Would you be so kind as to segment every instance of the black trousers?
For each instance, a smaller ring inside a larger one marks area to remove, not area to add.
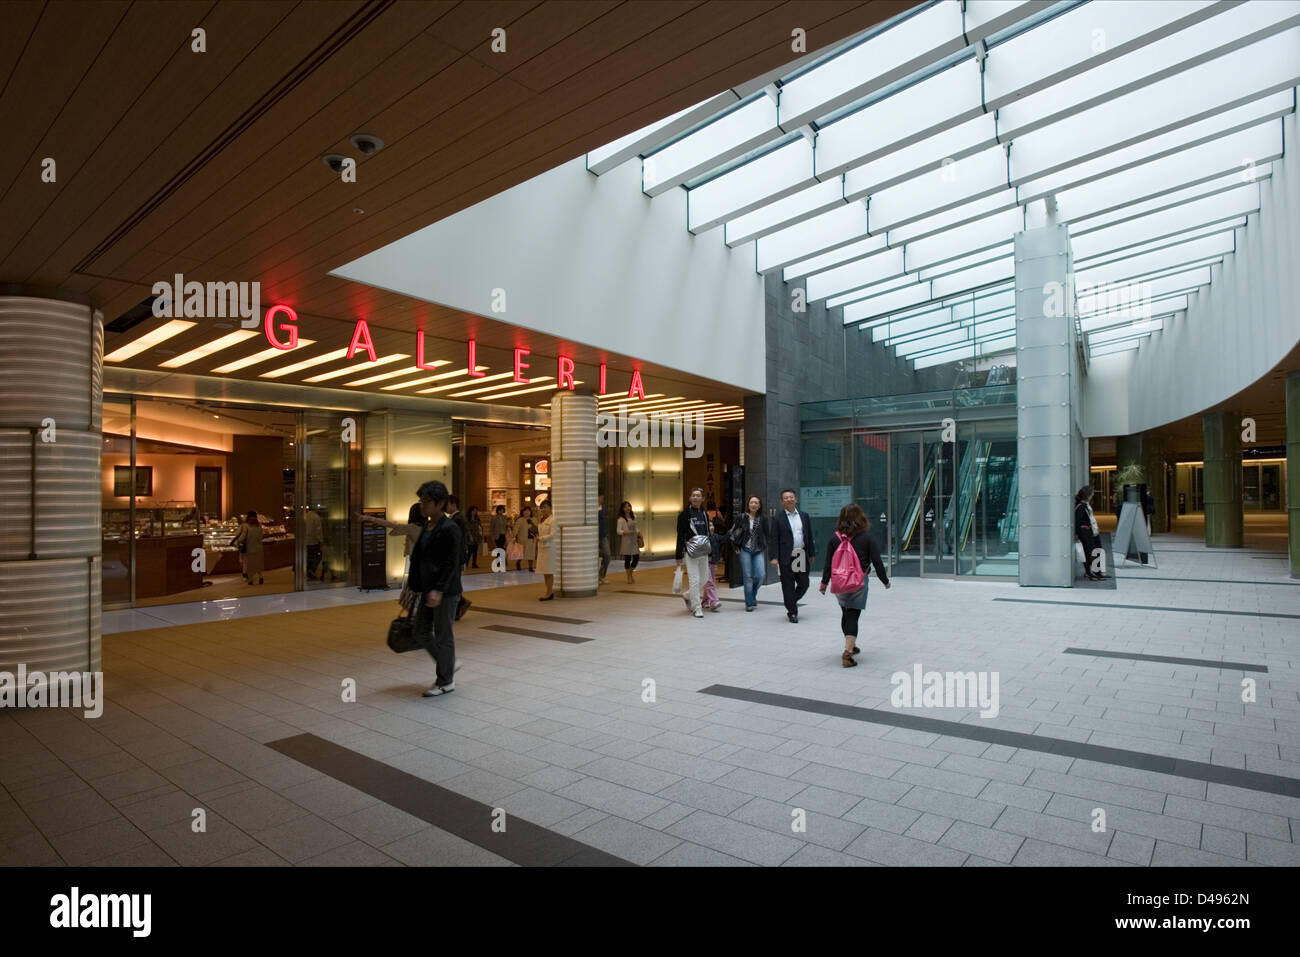
[[[436,683],[441,686],[453,682],[455,658],[453,624],[457,607],[461,599],[461,594],[444,596],[437,608],[429,608],[422,595],[418,600],[413,628],[414,635],[434,661],[436,669]]]
[[[856,638],[858,636],[859,620],[862,609],[842,608],[842,634]]]
[[[783,599],[788,614],[797,614],[798,601],[806,594],[809,587],[809,574],[807,570],[799,572],[794,572],[792,559],[779,563],[779,567]]]
[[[629,555],[624,555],[624,564],[625,570],[635,569],[639,563],[639,553],[635,554]]]
[[[1093,574],[1092,565],[1095,551],[1101,548],[1100,539],[1089,531],[1085,532],[1081,528],[1077,534],[1084,551],[1084,559],[1083,564],[1086,576]]]

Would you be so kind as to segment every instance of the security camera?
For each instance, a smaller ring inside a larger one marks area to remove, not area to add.
[[[350,139],[351,144],[364,155],[370,155],[378,151],[384,147],[384,141],[378,137],[370,134],[354,134]]]
[[[338,154],[328,154],[321,158],[327,166],[336,173],[342,172],[345,163],[348,158]]]

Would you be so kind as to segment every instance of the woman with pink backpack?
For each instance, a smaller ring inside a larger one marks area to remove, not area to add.
[[[842,628],[845,644],[842,660],[842,667],[852,667],[858,665],[853,656],[861,653],[856,642],[860,612],[865,609],[867,597],[866,569],[871,565],[886,589],[891,587],[876,541],[868,534],[870,524],[863,511],[856,503],[842,507],[837,523],[835,536],[828,544],[819,592],[825,594],[828,582],[842,609]]]

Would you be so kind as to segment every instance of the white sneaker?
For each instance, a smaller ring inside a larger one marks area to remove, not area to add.
[[[455,690],[455,686],[454,681],[446,685],[442,686],[436,684],[422,692],[422,696],[428,697],[444,695]]]
[[[693,614],[695,618],[703,618],[704,616],[702,610],[696,609]]]
[[[463,663],[457,658],[454,663],[453,674],[461,669]]]

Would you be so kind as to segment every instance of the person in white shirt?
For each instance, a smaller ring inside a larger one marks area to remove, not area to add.
[[[815,548],[809,516],[797,507],[797,495],[793,489],[786,488],[780,493],[784,511],[771,521],[774,553],[770,563],[779,567],[784,602],[789,622],[798,623],[798,602],[807,592],[809,585],[809,565]]]

